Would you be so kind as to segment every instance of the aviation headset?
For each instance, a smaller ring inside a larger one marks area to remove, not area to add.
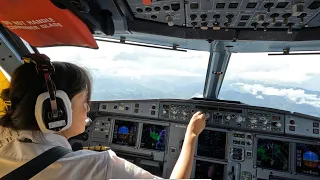
[[[40,94],[37,98],[35,108],[35,117],[38,125],[41,131],[45,133],[53,133],[63,131],[71,127],[72,121],[72,115],[71,102],[68,96],[64,91],[60,90],[56,90],[55,84],[51,79],[50,75],[56,71],[53,65],[50,60],[50,58],[43,54],[30,54],[21,58],[25,63],[34,64],[38,75],[43,76],[47,87],[47,92]]]

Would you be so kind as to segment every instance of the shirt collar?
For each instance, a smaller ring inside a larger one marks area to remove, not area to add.
[[[35,132],[36,131],[21,131],[19,134],[19,138],[17,138],[21,141],[25,141],[27,138],[27,142],[30,141],[33,143],[42,144],[52,146],[60,146],[68,149],[72,149],[71,146],[66,138],[60,135],[56,134],[47,133],[43,133],[39,131]]]

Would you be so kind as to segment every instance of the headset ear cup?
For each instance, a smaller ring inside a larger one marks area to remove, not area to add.
[[[67,129],[71,127],[72,121],[72,113],[71,102],[69,98],[65,92],[61,90],[56,90],[56,99],[58,111],[58,118],[53,118],[51,113],[51,109],[50,98],[49,92],[46,92],[39,95],[36,102],[35,111],[35,116],[39,127],[42,132],[47,133],[53,133],[66,130]]]

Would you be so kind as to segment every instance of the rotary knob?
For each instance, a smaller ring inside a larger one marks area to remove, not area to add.
[[[183,116],[186,116],[188,114],[186,112],[182,112]]]
[[[205,115],[206,119],[210,118],[210,113],[206,112],[208,113],[205,113]]]
[[[281,126],[281,123],[279,122],[274,122],[273,125],[278,128],[282,127]]]
[[[163,110],[163,114],[167,114],[167,111],[165,110]]]
[[[255,124],[257,121],[257,119],[253,118],[251,118],[250,121],[250,123]]]
[[[231,120],[231,116],[229,115],[228,115],[225,117],[227,121]]]
[[[236,119],[236,122],[239,123],[243,121],[243,118],[240,116],[239,115]]]

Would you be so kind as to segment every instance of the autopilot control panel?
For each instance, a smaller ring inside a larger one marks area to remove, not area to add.
[[[169,178],[181,150],[187,126],[193,114],[200,110],[206,114],[207,122],[206,129],[198,136],[191,178],[196,178],[222,180],[255,180],[284,179],[288,180],[309,179],[320,179],[320,166],[319,162],[320,150],[319,134],[320,124],[320,118],[274,109],[251,106],[242,103],[198,100],[133,100],[131,101],[112,101],[92,102],[92,109],[89,114],[93,122],[86,128],[85,132],[71,139],[70,143],[75,150],[80,149],[84,146],[108,146],[118,155],[160,177]]]

